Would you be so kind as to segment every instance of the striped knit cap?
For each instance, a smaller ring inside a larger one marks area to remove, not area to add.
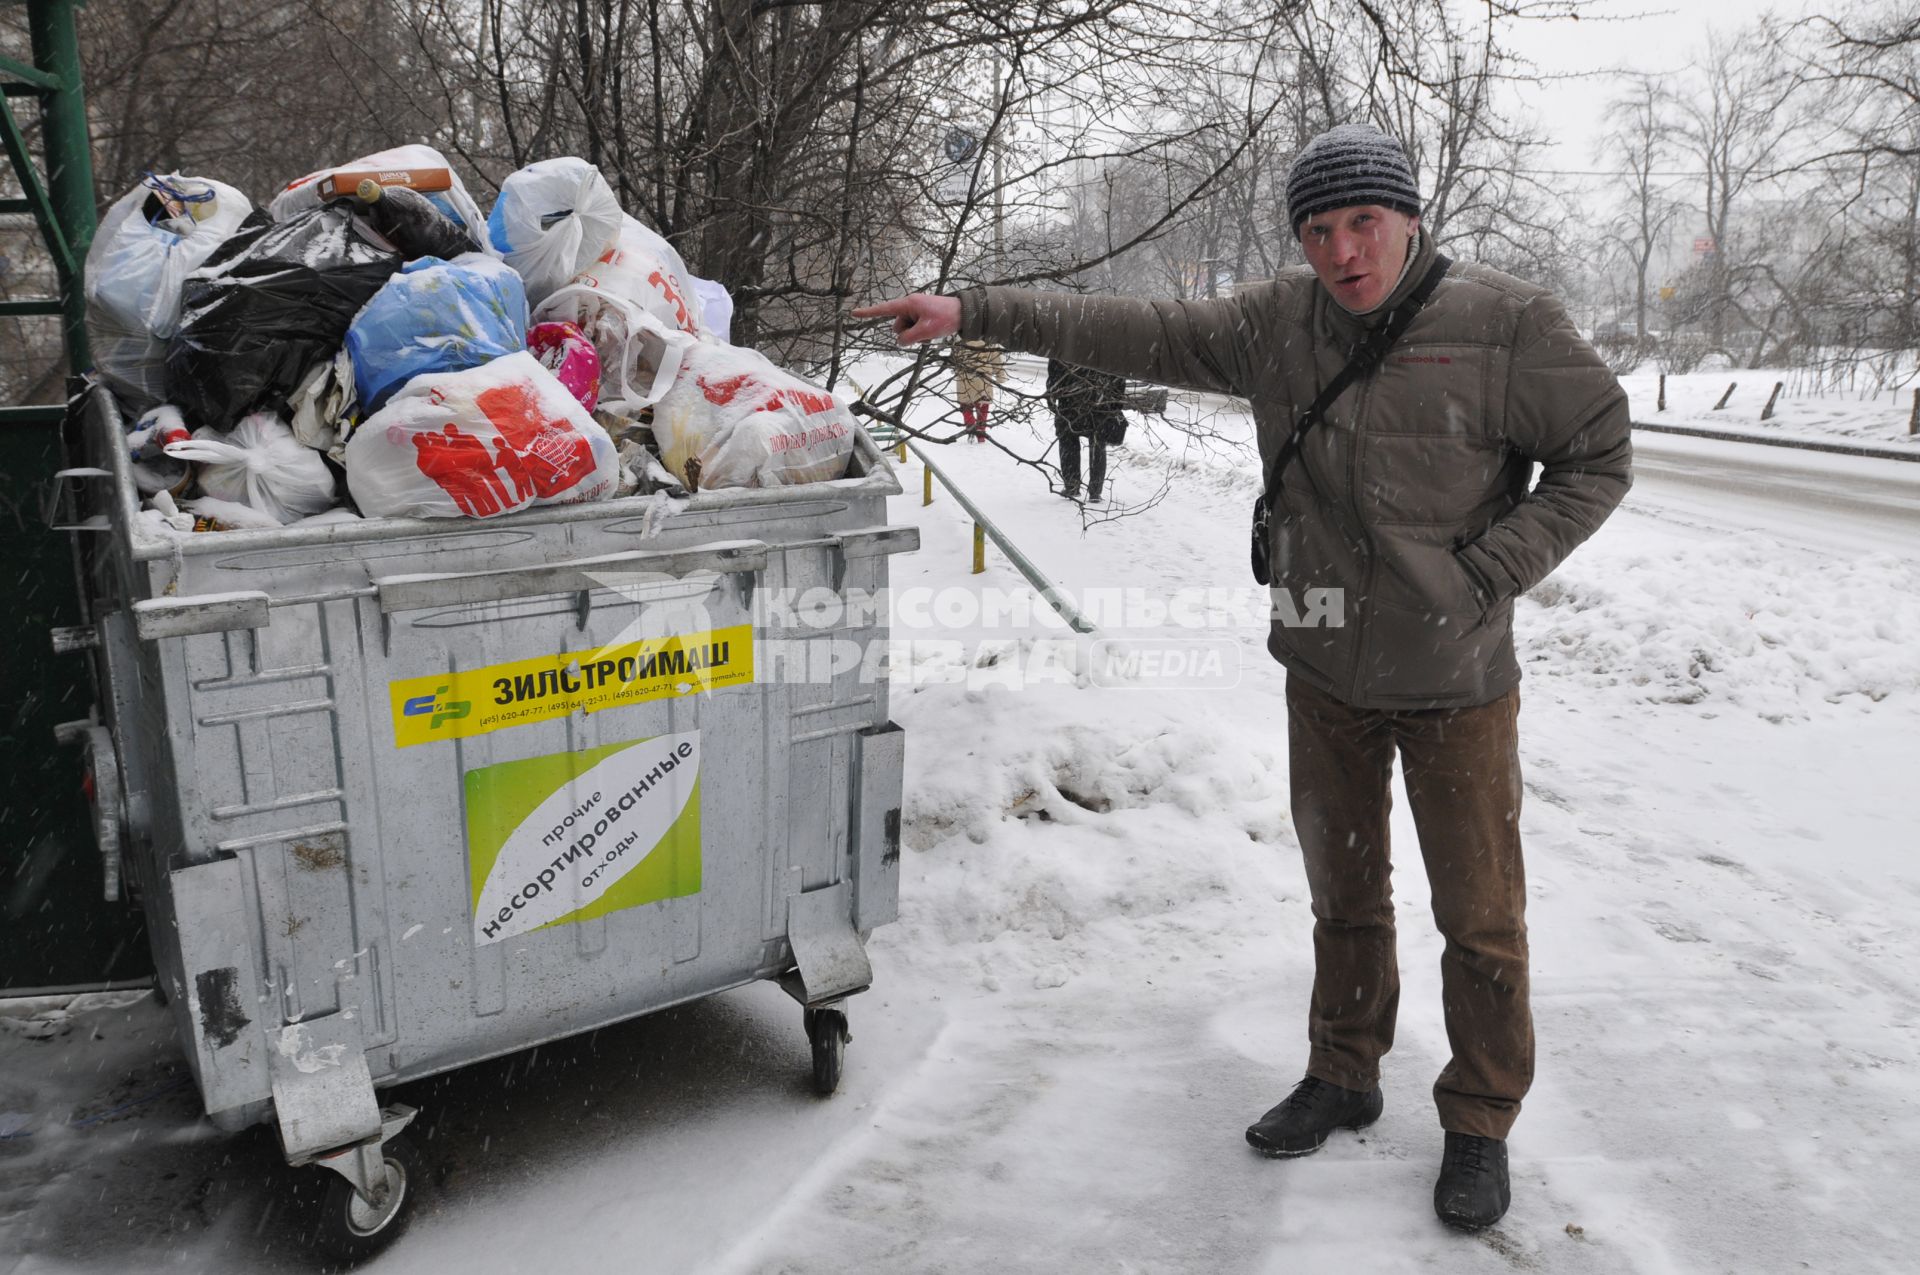
[[[1313,138],[1297,155],[1289,171],[1286,189],[1290,222],[1298,237],[1303,220],[1336,208],[1376,203],[1417,217],[1421,211],[1421,201],[1412,169],[1401,143],[1369,124],[1348,124],[1334,127]]]

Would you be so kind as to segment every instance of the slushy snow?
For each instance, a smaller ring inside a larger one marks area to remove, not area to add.
[[[1920,882],[1907,797],[1920,721],[1920,543],[1868,508],[1804,516],[1765,494],[1701,496],[1718,452],[1641,437],[1647,470],[1610,524],[1517,608],[1538,1078],[1513,1135],[1514,1210],[1477,1238],[1440,1228],[1429,1203],[1442,1140],[1428,1091],[1447,1054],[1424,872],[1399,786],[1393,813],[1404,990],[1382,1121],[1299,1162],[1267,1162],[1243,1145],[1242,1128],[1286,1093],[1302,1071],[1312,923],[1288,809],[1282,680],[1256,623],[1110,629],[1077,643],[1056,624],[911,630],[891,696],[908,741],[901,922],[874,933],[875,989],[855,1000],[842,1092],[811,1097],[798,1012],[776,988],[760,986],[404,1088],[434,1180],[411,1232],[371,1268],[384,1272],[642,1269],[666,1272],[1120,1271],[1124,1272],[1898,1270],[1913,1265],[1912,1184],[1920,1174]],[[269,1132],[226,1138],[203,1125],[162,1010],[141,998],[0,1025],[0,1246],[15,1271],[307,1269]],[[993,447],[950,446],[937,461],[1068,590],[1245,588],[1246,422],[1229,403],[1176,400],[1221,435],[1202,448],[1165,426],[1137,426],[1111,477],[1124,517],[1089,521]],[[893,589],[1024,589],[999,553],[971,577],[971,524],[944,490],[922,508],[918,462],[908,462],[892,519],[921,526],[922,552],[893,560]],[[1140,677],[1108,686],[1052,657],[1113,638],[1203,642],[1232,655],[1231,685],[1166,687]],[[1911,466],[1827,458],[1897,492]],[[1008,446],[1036,456],[1051,438],[1001,425]]]

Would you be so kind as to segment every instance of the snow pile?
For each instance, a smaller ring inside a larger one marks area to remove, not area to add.
[[[910,959],[977,964],[979,988],[1058,987],[1072,977],[1136,959],[1150,946],[1160,957],[1220,942],[1220,934],[1241,931],[1249,940],[1270,934],[1263,910],[1248,900],[1286,901],[1296,895],[1297,853],[1286,808],[1283,724],[1254,737],[1210,727],[1190,694],[1162,691],[1117,692],[1065,687],[925,689],[895,699],[895,714],[911,733],[905,807],[902,931],[895,946]]]
[[[1719,369],[1666,377],[1667,409],[1659,409],[1659,374],[1650,362],[1642,370],[1620,377],[1635,421],[1750,433],[1763,438],[1841,439],[1876,446],[1920,449],[1920,436],[1908,434],[1915,386],[1909,381],[1884,390],[1823,388],[1819,376],[1805,369]],[[1776,382],[1785,386],[1769,420],[1759,419]],[[1731,385],[1737,386],[1724,408],[1714,408]]]
[[[1920,650],[1906,637],[1920,631],[1920,570],[1888,555],[1826,560],[1819,570],[1805,570],[1779,543],[1762,534],[1747,534],[1650,552],[1621,539],[1599,538],[1524,598],[1516,611],[1516,641],[1522,665],[1530,672],[1589,686],[1631,688],[1637,700],[1690,704],[1709,701],[1744,707],[1771,721],[1806,717],[1806,704],[1858,695],[1875,700],[1920,689]]]

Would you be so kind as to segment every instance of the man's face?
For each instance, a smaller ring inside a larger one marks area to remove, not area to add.
[[[1371,204],[1344,207],[1306,218],[1299,233],[1305,255],[1326,290],[1349,311],[1368,312],[1385,301],[1400,278],[1418,218],[1384,206]]]

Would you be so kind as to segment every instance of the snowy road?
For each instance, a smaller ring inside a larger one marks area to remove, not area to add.
[[[895,634],[926,642],[894,688],[894,715],[910,732],[901,923],[875,933],[876,990],[856,1001],[844,1088],[824,1103],[804,1091],[805,1045],[785,995],[763,986],[411,1087],[438,1191],[377,1271],[867,1272],[1896,1271],[1914,1267],[1911,1185],[1920,1175],[1920,873],[1907,791],[1920,750],[1920,574],[1912,553],[1913,490],[1821,457],[1800,478],[1827,503],[1805,510],[1772,460],[1737,462],[1715,445],[1663,439],[1642,444],[1643,474],[1625,510],[1518,609],[1539,1077],[1512,1140],[1516,1203],[1506,1222],[1479,1238],[1440,1229],[1428,1202],[1441,1139],[1427,1091],[1446,1054],[1427,896],[1403,799],[1395,807],[1404,996],[1383,1121],[1300,1162],[1266,1162],[1244,1147],[1240,1131],[1299,1076],[1311,923],[1287,809],[1280,679],[1255,626],[1222,619],[1198,633],[1241,654],[1230,686],[1102,688],[1038,674],[1058,627],[980,623]],[[190,1090],[76,1130],[57,1123],[161,1088],[180,1072],[156,1011],[96,1010],[65,1038],[39,1043],[0,1031],[0,1109],[42,1118],[32,1137],[0,1142],[0,1271],[303,1270],[283,1224],[270,1137],[222,1138],[193,1123]],[[1253,482],[1226,442],[1191,449],[1142,429],[1114,462],[1119,503],[1152,506],[1092,525],[994,448],[952,446],[938,459],[1063,586],[1138,590],[1139,608],[1101,636],[1192,640],[1154,601],[1196,586],[1244,585],[1243,513]],[[1003,558],[971,577],[969,525],[945,494],[923,509],[913,464],[892,517],[922,526],[923,551],[895,562],[895,591],[1018,589]]]
[[[1920,560],[1920,464],[1840,456],[1787,448],[1727,443],[1643,432],[1635,433],[1635,507],[1685,526],[1709,520],[1718,527],[1765,531],[1832,552],[1856,553],[1865,548]]]

